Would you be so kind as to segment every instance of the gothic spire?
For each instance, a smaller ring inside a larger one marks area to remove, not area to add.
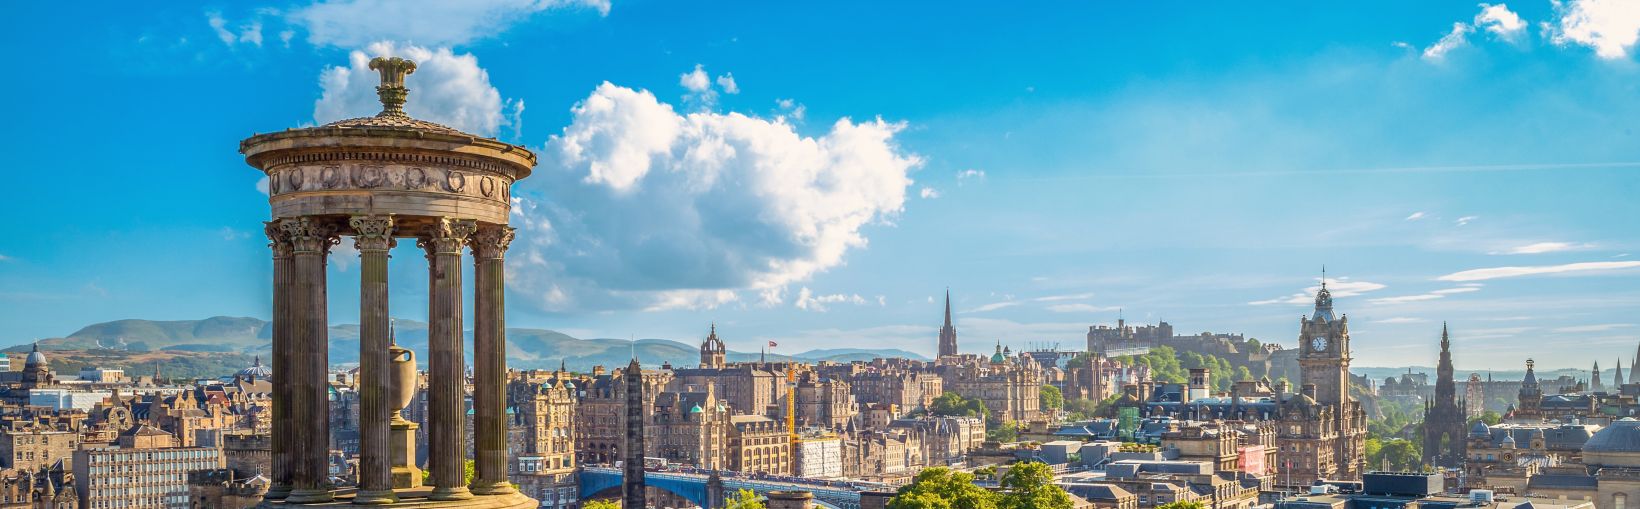
[[[1613,391],[1619,390],[1625,382],[1624,375],[1623,375],[1621,359],[1619,358],[1615,369]]]
[[[948,287],[947,289],[945,298],[944,321],[944,327],[951,327],[951,315],[950,292]]]

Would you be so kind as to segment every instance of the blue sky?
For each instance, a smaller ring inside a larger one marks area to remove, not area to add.
[[[268,316],[266,196],[235,149],[250,134],[374,113],[373,77],[360,69],[369,56],[390,52],[423,61],[411,79],[410,114],[531,147],[543,165],[518,186],[520,239],[510,254],[509,324],[594,337],[698,338],[714,320],[731,348],[893,347],[932,353],[944,288],[951,290],[963,348],[1054,343],[1075,347],[1090,324],[1165,319],[1184,331],[1232,331],[1290,345],[1324,264],[1340,309],[1351,316],[1357,366],[1432,364],[1441,321],[1451,322],[1460,369],[1518,367],[1528,356],[1553,367],[1628,360],[1640,342],[1640,229],[1639,67],[1634,56],[1640,9],[1622,2],[1579,0],[1486,4],[1411,1],[1348,5],[879,3],[829,2],[810,6],[632,1],[477,1],[451,5],[363,1],[18,7],[0,29],[15,74],[5,81],[10,186],[0,186],[10,219],[0,229],[0,344],[64,335],[85,324],[122,318],[187,319],[219,315]],[[424,265],[407,242],[395,253],[393,314],[425,317]],[[355,255],[343,249],[332,261],[331,317],[340,324],[357,319]]]

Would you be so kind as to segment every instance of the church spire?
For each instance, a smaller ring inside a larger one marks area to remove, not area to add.
[[[951,303],[949,287],[947,288],[945,302],[944,321],[939,333],[938,344],[938,357],[948,357],[958,355],[956,332],[952,322]]]

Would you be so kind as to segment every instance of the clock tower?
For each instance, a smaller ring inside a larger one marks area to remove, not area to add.
[[[1347,316],[1335,316],[1333,309],[1332,298],[1323,277],[1322,285],[1315,298],[1314,312],[1309,317],[1301,317],[1301,330],[1298,340],[1301,350],[1299,361],[1303,385],[1314,385],[1316,389],[1315,401],[1324,405],[1335,406],[1341,405],[1348,401],[1348,374],[1350,351]]]

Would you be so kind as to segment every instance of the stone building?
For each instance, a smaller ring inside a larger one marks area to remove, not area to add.
[[[791,434],[781,422],[759,415],[734,415],[729,418],[729,425],[726,429],[727,433],[725,457],[728,470],[746,473],[762,473],[776,475],[791,475],[795,469],[795,455],[792,449]]]
[[[1582,448],[1601,427],[1595,425],[1562,423],[1518,424],[1508,423],[1491,426],[1477,420],[1471,427],[1465,439],[1467,458],[1463,465],[1466,487],[1476,489],[1492,489],[1507,493],[1526,494],[1533,477],[1556,467],[1582,464]]]
[[[701,367],[672,369],[673,381],[671,388],[714,386],[715,396],[737,414],[774,415],[784,415],[783,404],[788,391],[787,376],[784,369],[765,362],[724,364],[724,344],[716,334],[714,325],[701,347]]]
[[[650,457],[664,458],[667,462],[708,469],[723,469],[728,465],[725,460],[727,431],[731,414],[727,405],[716,397],[714,385],[709,384],[698,387],[684,387],[680,391],[666,390],[657,396],[645,430],[646,444]]]
[[[60,461],[72,459],[73,451],[78,448],[79,436],[76,432],[33,426],[27,426],[22,428],[0,430],[0,468],[16,469],[27,472],[33,472]]]
[[[1302,351],[1298,359],[1301,371],[1302,395],[1282,406],[1282,429],[1278,430],[1278,468],[1283,470],[1282,478],[1306,487],[1315,479],[1342,480],[1358,480],[1365,466],[1366,413],[1349,392],[1350,340],[1347,315],[1335,317],[1331,295],[1324,281],[1316,296],[1314,312],[1309,316],[1301,318],[1299,339]],[[1289,463],[1294,464],[1290,476],[1286,470]]]
[[[511,456],[510,479],[519,485],[520,491],[540,502],[542,507],[557,508],[573,506],[578,499],[576,472],[576,439],[574,431],[576,404],[576,386],[566,371],[561,369],[550,378],[540,381],[514,381],[510,388],[514,417],[520,426],[522,446]]]
[[[621,369],[607,374],[602,367],[595,367],[592,375],[577,378],[575,382],[579,390],[579,399],[576,404],[573,419],[576,442],[576,462],[582,464],[612,464],[620,459],[625,434],[624,419],[626,395],[625,373]],[[651,370],[640,373],[642,391],[640,395],[643,415],[653,415],[655,400],[672,379],[671,371]]]
[[[220,449],[212,447],[177,447],[175,438],[168,433],[149,426],[139,425],[121,434],[118,448],[101,448],[81,449],[74,452],[73,471],[81,507],[94,507],[102,509],[130,509],[160,507],[187,507],[190,499],[189,474],[193,472],[221,470],[224,464]]]
[[[969,399],[980,399],[989,411],[989,419],[999,422],[1027,422],[1041,417],[1040,394],[1044,381],[1041,367],[1028,355],[1013,356],[1010,350],[999,344],[994,354],[987,359],[966,355],[948,359],[938,367],[945,389]]]
[[[799,377],[795,387],[796,401],[795,418],[799,427],[816,427],[828,429],[837,429],[843,427],[858,414],[858,405],[849,383],[843,380],[827,377],[815,371],[805,371]]]

